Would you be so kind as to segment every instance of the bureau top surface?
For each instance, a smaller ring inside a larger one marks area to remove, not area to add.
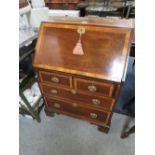
[[[131,40],[132,28],[133,25],[131,21],[123,20],[118,21],[105,19],[105,22],[102,18],[102,22],[90,20],[83,20],[87,18],[56,18],[49,21],[43,22],[40,28],[39,37],[37,43],[35,55],[34,60],[34,67],[42,69],[52,70],[57,71],[90,77],[116,82],[121,82],[124,75],[125,70],[127,61],[128,53]],[[73,54],[73,50],[77,44],[81,34],[77,32],[80,27],[86,31],[81,35],[81,44],[84,54],[82,55],[77,55]]]

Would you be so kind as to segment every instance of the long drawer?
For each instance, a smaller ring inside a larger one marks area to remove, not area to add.
[[[50,109],[54,111],[54,112],[58,112],[66,114],[70,114],[76,117],[76,116],[87,120],[91,120],[92,122],[96,122],[100,123],[107,124],[110,116],[111,114],[110,112],[94,110],[95,109],[87,108],[85,107],[75,103],[70,103],[68,102],[50,98],[48,97],[46,97],[46,101],[48,106],[48,109]]]
[[[73,100],[75,102],[90,106],[105,110],[111,111],[113,107],[115,100],[111,98],[105,97],[92,96],[91,94],[91,96],[86,94],[81,93],[78,91],[73,90],[75,89],[69,89],[61,88],[49,85],[42,83],[40,83],[41,88],[44,94],[47,95],[45,94],[52,96],[53,96],[57,98],[61,98]]]

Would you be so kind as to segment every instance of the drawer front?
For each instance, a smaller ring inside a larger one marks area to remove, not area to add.
[[[73,100],[74,102],[78,102],[79,104],[79,102],[88,106],[90,106],[101,109],[106,110],[107,110],[111,111],[113,107],[114,103],[115,100],[110,98],[104,97],[100,98],[102,97],[91,96],[86,94],[83,94],[72,89],[66,89],[50,86],[45,84],[41,84],[41,86],[42,90],[45,95],[47,94],[48,95],[53,96],[57,98],[64,98]]]
[[[114,89],[114,85],[113,84],[100,82],[88,80],[78,78],[74,78],[75,86],[76,89],[82,90],[88,92],[92,94],[98,94],[102,95],[109,96],[111,97],[113,93]]]
[[[50,108],[54,110],[59,111],[63,113],[63,112],[67,114],[69,113],[70,114],[76,115],[80,117],[81,118],[83,118],[94,121],[95,122],[101,122],[105,124],[108,122],[109,117],[111,113],[103,111],[99,111],[87,108],[75,103],[70,103],[63,101],[53,99],[49,98],[46,98],[47,104],[48,104],[48,108]]]
[[[71,88],[72,86],[72,77],[70,76],[63,75],[55,73],[51,73],[42,71],[39,71],[40,80],[43,82],[53,83],[54,84],[66,86]]]

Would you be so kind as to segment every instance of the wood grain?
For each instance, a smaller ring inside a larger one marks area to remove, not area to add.
[[[79,105],[76,107],[73,106],[73,104],[68,102],[57,100],[50,98],[46,98],[49,108],[52,112],[52,108],[55,111],[57,111],[64,114],[67,113],[81,117],[86,120],[91,120],[93,122],[100,122],[100,124],[107,124],[108,120],[109,115],[110,117],[110,112],[101,111],[93,110],[89,108],[86,108],[80,105]],[[97,118],[92,118],[90,115],[90,113],[93,113],[97,115]],[[61,105],[59,106],[61,107],[57,108],[53,105],[56,104]]]
[[[42,44],[37,46],[41,46],[40,48],[36,48],[37,58],[35,58],[34,65],[37,69],[38,68],[61,71],[62,72],[70,73],[78,75],[82,75],[93,78],[93,77],[101,79],[104,79],[116,82],[121,82],[123,77],[124,69],[128,55],[128,51],[129,47],[131,30],[126,28],[111,28],[100,26],[101,27],[89,26],[84,26],[87,32],[83,35],[82,40],[83,49],[85,54],[82,56],[73,55],[72,52],[78,40],[79,36],[77,32],[77,28],[83,24],[77,25],[69,25],[50,23],[44,23],[45,30],[43,31],[41,36],[46,36],[46,38],[39,38],[42,40]]]
[[[133,25],[134,21],[128,20],[111,20],[99,18],[94,19],[86,18],[58,18],[57,17],[42,23],[40,29],[34,59],[33,66],[37,69],[39,85],[46,105],[45,110],[46,114],[59,113],[74,117],[91,122],[98,125],[100,130],[106,132],[109,130],[114,108],[118,99],[121,89],[125,79],[128,62],[128,57],[131,43],[133,39]],[[75,46],[79,38],[77,30],[81,26],[85,31],[81,38],[82,47],[85,55],[79,56],[72,53]]]
[[[65,89],[62,87],[50,85],[48,85],[44,83],[40,83],[40,84],[43,94],[49,96],[63,100],[69,100],[76,103],[88,106],[89,108],[90,106],[97,109],[101,109],[109,111],[112,111],[114,103],[115,103],[115,99],[102,96],[92,95],[87,94],[89,93],[85,93],[78,91],[77,90],[75,94],[72,93],[72,89],[68,89],[68,88]],[[99,100],[100,103],[99,104],[95,104],[93,103],[93,99],[95,99]]]

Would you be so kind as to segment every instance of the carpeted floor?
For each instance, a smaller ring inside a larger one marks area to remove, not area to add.
[[[41,123],[37,123],[36,121],[29,118],[26,118],[20,115],[19,118],[19,135],[20,145],[19,143],[20,151],[19,149],[20,155],[134,155],[135,147],[135,138],[134,134],[130,136],[126,139],[121,140],[120,135],[124,124],[129,117],[121,114],[114,113],[112,120],[111,128],[108,134],[103,133],[98,131],[96,126],[91,124],[87,122],[76,119],[62,115],[57,115],[52,118],[45,115],[44,111],[41,111]]]

